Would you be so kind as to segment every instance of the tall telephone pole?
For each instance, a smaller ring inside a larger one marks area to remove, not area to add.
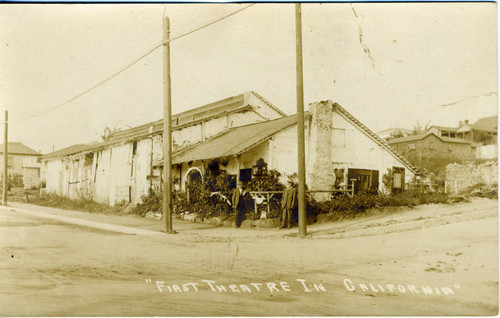
[[[305,193],[305,149],[304,126],[304,108],[303,85],[303,72],[302,49],[302,36],[301,13],[301,4],[296,2],[295,7],[296,41],[296,80],[297,102],[297,131],[298,141],[297,145],[298,155],[298,204],[299,236],[304,238],[307,234],[307,219]]]
[[[171,172],[172,162],[172,153],[171,114],[171,87],[170,64],[170,25],[168,16],[164,16],[163,19],[163,87],[164,113],[164,118],[163,122],[164,126],[163,135],[163,188],[163,218],[166,233],[176,233],[172,228],[172,176]]]
[[[5,111],[4,142],[4,150],[3,148],[4,156],[3,178],[3,190],[2,205],[5,206],[7,205],[7,190],[8,184],[7,186],[8,166],[8,111]]]

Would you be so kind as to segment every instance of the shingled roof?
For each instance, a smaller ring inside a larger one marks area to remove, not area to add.
[[[491,116],[489,117],[481,118],[476,121],[472,126],[474,129],[481,130],[492,131],[496,131],[498,126],[498,116]]]
[[[414,141],[421,140],[431,135],[433,135],[439,139],[444,142],[459,143],[466,144],[470,144],[470,141],[467,141],[463,139],[457,138],[443,137],[439,136],[433,132],[428,132],[422,134],[407,136],[408,137],[395,138],[388,141],[386,142],[389,144],[398,144],[398,143]]]
[[[42,156],[41,159],[43,160],[56,158],[65,156],[80,152],[90,147],[90,144],[76,144],[78,145],[74,145],[56,151]]]
[[[245,94],[251,94],[255,96],[282,116],[287,115],[255,92],[251,91],[246,93],[237,95],[186,111],[176,114],[172,116],[172,129],[179,129],[195,123],[213,118],[252,109],[254,106],[245,104]],[[88,151],[93,151],[105,148],[111,145],[138,139],[156,133],[163,133],[163,119],[132,128],[116,132],[110,140],[100,143],[96,142],[89,144],[80,144],[65,148],[55,152],[43,156],[42,159],[48,159],[60,157]]]
[[[232,128],[225,132],[204,142],[178,152],[173,154],[172,163],[175,164],[192,161],[212,159],[241,154],[269,139],[277,133],[297,123],[297,115],[292,115],[284,118]],[[416,174],[420,173],[418,169],[413,165],[404,157],[391,147],[380,137],[359,121],[346,110],[339,105],[335,103],[334,106],[337,111],[349,119],[349,120],[377,143],[395,156],[399,160],[410,170]],[[160,166],[163,164],[162,160],[157,160],[154,165]],[[306,119],[310,116],[309,112],[306,112]]]
[[[173,115],[172,118],[172,129],[178,129],[198,122],[225,115],[252,109],[252,105],[245,104],[245,94],[240,94],[199,107]],[[112,140],[120,141],[135,136],[139,136],[153,132],[163,131],[163,119],[155,121],[136,127],[118,132],[113,136]],[[254,95],[282,116],[286,116],[287,115],[256,93],[252,91],[252,92],[245,93]]]
[[[8,142],[8,152],[9,154],[30,155],[37,156],[41,156],[42,154],[25,145],[20,142]],[[3,154],[4,146],[4,144],[0,144],[0,154]]]
[[[280,131],[296,124],[297,122],[297,115],[273,120],[232,128],[202,143],[178,152],[174,154],[173,159],[174,164],[191,161],[211,159],[241,154],[267,140]]]

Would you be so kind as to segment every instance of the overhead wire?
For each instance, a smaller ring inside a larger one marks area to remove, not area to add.
[[[37,117],[55,110],[62,107],[83,96],[89,93],[95,89],[108,82],[120,74],[128,69],[163,45],[182,38],[187,36],[230,17],[240,12],[249,8],[256,4],[254,3],[246,6],[242,8],[236,10],[228,14],[213,20],[180,35],[173,37],[167,41],[163,41],[155,46],[139,57],[135,59],[124,67],[110,76],[82,92],[69,99],[46,110],[42,112],[30,115],[19,119],[13,120],[8,120],[7,123],[20,122],[32,118]],[[6,122],[4,121],[0,123],[0,124],[4,124]]]

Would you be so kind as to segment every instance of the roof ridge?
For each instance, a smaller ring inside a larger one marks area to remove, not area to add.
[[[266,99],[259,94],[254,91],[252,91],[248,92],[254,95],[261,100],[266,104],[271,107],[271,108],[275,110],[283,116],[285,116],[283,117],[289,116],[280,109],[276,106],[274,105]]]
[[[336,102],[332,105],[361,128],[369,135],[373,137],[379,144],[385,147],[399,159],[417,174],[420,172],[419,169],[412,164],[403,156],[394,149],[384,140],[376,134],[365,125],[361,123],[358,119],[351,114],[345,109]]]

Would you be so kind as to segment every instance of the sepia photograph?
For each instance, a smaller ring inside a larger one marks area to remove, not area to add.
[[[499,314],[498,129],[498,41],[497,2],[189,3],[2,3],[0,9],[0,317],[345,316],[494,316]]]

